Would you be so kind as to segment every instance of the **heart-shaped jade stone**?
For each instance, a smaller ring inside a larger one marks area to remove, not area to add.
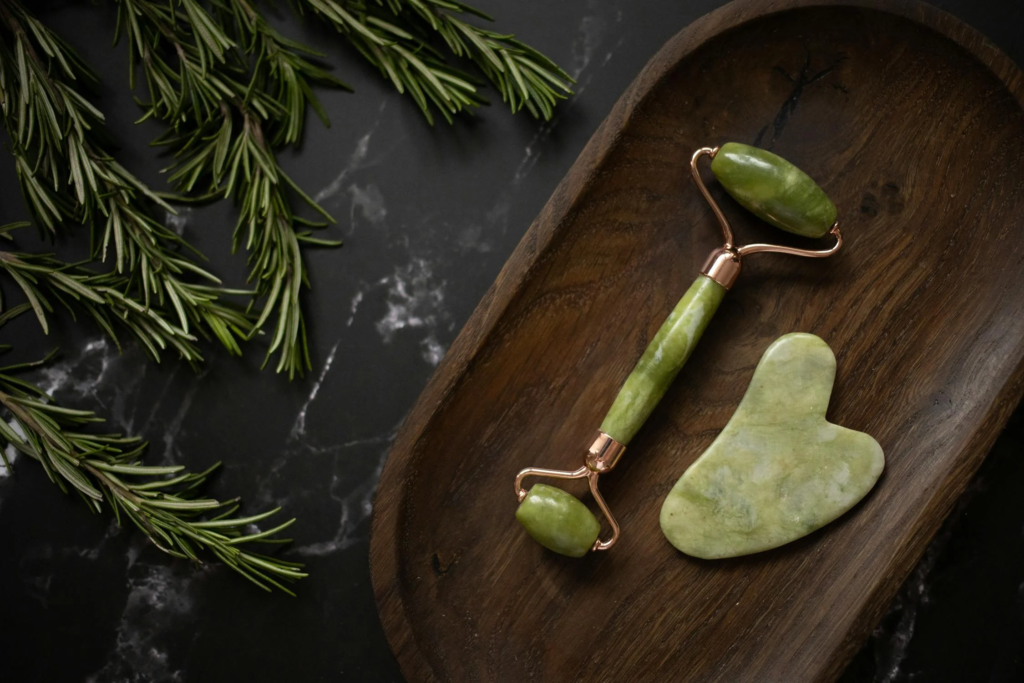
[[[660,518],[663,533],[676,548],[689,555],[709,559],[739,556],[774,548],[797,539],[836,519],[860,501],[875,484],[885,464],[882,449],[872,436],[829,423],[825,417],[834,382],[836,363],[834,354],[825,342],[812,334],[796,333],[780,337],[765,351],[739,407],[715,441],[683,474],[664,501]]]

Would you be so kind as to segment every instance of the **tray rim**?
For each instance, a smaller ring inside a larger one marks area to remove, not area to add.
[[[684,59],[711,39],[751,21],[782,12],[819,7],[846,7],[879,11],[913,21],[953,41],[991,71],[1024,110],[1024,72],[1006,54],[978,30],[949,13],[922,0],[733,0],[687,25],[659,48],[614,104],[555,189],[473,311],[400,427],[386,460],[374,495],[370,539],[370,574],[377,610],[385,635],[402,672],[407,680],[441,680],[421,651],[398,589],[402,527],[408,469],[419,441],[456,389],[506,310],[514,302],[530,272],[552,242],[562,221],[575,209],[594,176],[618,142],[620,133],[648,94]],[[970,475],[978,468],[1014,409],[1024,396],[1024,357],[1019,358],[1013,374],[1007,376],[992,406],[978,422],[980,428],[970,437],[964,452],[982,453],[970,462]],[[882,614],[871,615],[870,605],[887,604],[923,553],[927,543],[923,543],[891,589],[880,581],[857,620],[866,634]],[[933,528],[926,531],[929,542],[966,485],[956,486]],[[862,638],[848,638],[850,654]],[[937,487],[934,504],[943,504]]]

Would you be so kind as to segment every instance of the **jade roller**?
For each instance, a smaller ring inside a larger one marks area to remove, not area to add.
[[[634,437],[688,359],[720,303],[739,275],[743,258],[753,253],[770,252],[817,258],[830,256],[840,249],[842,240],[836,219],[836,208],[821,188],[804,172],[775,154],[746,144],[728,143],[719,147],[698,149],[690,160],[692,179],[716,215],[725,243],[711,253],[699,275],[661,326],[618,393],[580,467],[572,472],[529,467],[519,472],[514,484],[519,506],[515,516],[535,540],[552,551],[573,557],[610,549],[619,538],[620,528],[598,488],[599,476],[613,469]],[[836,241],[830,249],[816,251],[771,244],[735,245],[730,225],[700,177],[698,160],[709,156],[713,175],[738,203],[772,226],[806,237],[819,238],[831,233]],[[590,491],[612,529],[608,540],[599,539],[601,526],[594,514],[576,497],[556,487],[538,483],[528,490],[523,488],[523,479],[532,476],[568,479],[587,479]]]

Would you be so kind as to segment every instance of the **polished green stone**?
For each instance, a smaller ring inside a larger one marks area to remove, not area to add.
[[[824,341],[811,334],[796,333],[783,336],[767,349],[736,412],[710,447],[694,462],[673,487],[663,504],[660,520],[663,533],[676,548],[689,555],[709,559],[738,556],[770,549],[798,539],[839,517],[868,493],[882,472],[884,461],[882,449],[872,436],[828,423],[825,417],[833,385],[836,365],[834,354]]]
[[[533,486],[516,511],[516,517],[534,539],[545,547],[555,552],[572,557],[581,557],[592,548],[600,532],[600,524],[587,507],[574,496],[558,488],[538,483]]]
[[[824,236],[836,221],[836,208],[826,194],[808,175],[786,160],[768,151],[738,143],[725,143],[720,149],[711,164],[712,171],[720,183],[737,202],[762,219],[778,228],[800,235],[815,238]]]
[[[599,429],[624,445],[630,441],[653,410],[694,349],[727,290],[720,284],[701,274],[687,291],[658,331],[624,384]]]

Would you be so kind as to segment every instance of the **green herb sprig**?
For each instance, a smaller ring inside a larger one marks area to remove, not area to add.
[[[53,299],[60,303],[75,317],[77,312],[85,312],[121,348],[117,328],[125,329],[138,340],[151,357],[158,360],[162,351],[172,347],[183,358],[194,364],[203,361],[196,344],[196,337],[184,331],[166,311],[155,305],[146,307],[123,293],[131,288],[128,278],[116,273],[94,273],[84,265],[64,263],[51,254],[35,254],[0,250],[0,267],[22,291],[45,333],[49,332],[48,315],[54,312]],[[12,230],[30,225],[24,222],[0,225],[0,237],[10,239]],[[229,309],[224,315],[233,315]]]
[[[513,35],[493,32],[464,21],[458,14],[493,21],[487,14],[457,0],[302,0],[295,3],[299,10],[309,9],[335,28],[402,93],[411,95],[429,122],[433,123],[432,109],[437,109],[450,124],[455,114],[487,104],[487,100],[478,91],[480,79],[445,62],[443,53],[430,42],[430,35],[439,36],[452,55],[469,59],[498,90],[513,112],[525,108],[536,118],[550,119],[557,101],[571,94],[572,78],[542,53],[515,39]]]
[[[321,87],[348,88],[322,64],[322,55],[282,35],[266,21],[258,0],[116,0],[118,21],[115,37],[127,40],[131,87],[138,69],[143,74],[147,93],[142,118],[162,121],[167,131],[153,142],[174,155],[168,178],[179,194],[175,197],[155,192],[115,161],[103,114],[89,99],[98,79],[62,39],[33,16],[19,0],[0,0],[0,119],[7,130],[23,195],[43,234],[55,235],[62,225],[90,224],[93,262],[109,261],[113,270],[97,273],[86,263],[65,263],[52,254],[0,250],[0,272],[16,285],[28,302],[6,309],[0,299],[0,327],[15,316],[32,310],[45,332],[58,304],[94,320],[116,343],[125,329],[156,359],[171,348],[193,364],[201,362],[197,336],[214,337],[232,353],[240,353],[239,341],[271,330],[266,362],[278,353],[277,371],[293,376],[311,368],[300,292],[309,284],[301,247],[341,244],[315,235],[333,219],[284,172],[276,154],[301,140],[308,109],[329,123],[313,89]],[[263,532],[253,527],[278,511],[238,518],[236,502],[199,498],[197,490],[213,469],[191,474],[178,467],[148,467],[139,461],[146,444],[135,438],[90,430],[101,419],[91,411],[62,407],[19,373],[49,360],[44,360],[0,369],[0,460],[11,447],[40,462],[51,479],[66,491],[72,487],[95,512],[107,501],[120,523],[126,516],[164,552],[198,561],[201,554],[212,555],[262,587],[289,591],[285,583],[304,576],[300,566],[250,551],[250,544],[284,542],[278,536],[294,519]],[[570,93],[572,78],[545,56],[510,36],[478,27],[466,19],[491,19],[459,0],[289,0],[296,11],[315,14],[337,30],[402,93],[409,93],[431,125],[437,112],[449,121],[488,102],[479,89],[491,82],[514,113],[524,108],[537,118],[551,119],[553,107]],[[248,250],[251,290],[228,289],[200,264],[201,254],[154,216],[175,211],[169,202],[208,200],[233,197],[240,209],[233,244]],[[250,296],[246,310],[223,300],[228,295]],[[3,239],[24,224],[0,226]],[[475,75],[448,60],[469,62]],[[316,219],[299,216],[302,204]]]
[[[348,88],[317,62],[323,55],[284,37],[268,24],[254,1],[224,0],[210,4],[210,12],[193,0],[117,0],[119,11],[117,37],[128,40],[131,85],[137,65],[141,65],[148,93],[144,117],[162,120],[169,128],[154,144],[167,146],[176,156],[170,179],[181,193],[205,198],[234,196],[241,210],[234,237],[236,250],[243,242],[250,253],[250,279],[263,308],[253,330],[259,330],[275,319],[266,361],[278,351],[277,371],[300,375],[310,367],[301,302],[302,285],[309,285],[300,245],[337,246],[341,243],[314,237],[312,230],[334,220],[290,179],[278,162],[274,151],[300,141],[307,109],[312,109],[327,126],[327,118],[312,89],[317,86]],[[454,114],[487,103],[477,90],[482,80],[444,62],[442,53],[428,42],[427,33],[437,34],[453,56],[470,58],[499,90],[513,111],[526,107],[534,116],[550,118],[554,104],[570,92],[571,78],[546,57],[509,36],[487,31],[459,19],[453,12],[488,18],[466,4],[443,2],[304,0],[294,3],[297,10],[309,9],[339,30],[355,48],[402,91],[410,94],[431,123],[436,109],[451,123]],[[311,208],[323,220],[311,221],[295,214],[292,197]]]
[[[320,55],[280,35],[246,0],[225,0],[216,4],[213,16],[197,3],[185,0],[179,4],[187,11],[175,11],[163,0],[119,0],[118,38],[128,39],[130,73],[141,64],[150,98],[143,105],[146,118],[160,118],[169,128],[154,144],[168,147],[176,157],[170,178],[180,193],[212,197],[235,197],[241,211],[234,235],[235,250],[244,243],[250,255],[250,281],[263,308],[252,330],[261,330],[273,316],[275,321],[265,364],[275,352],[281,353],[276,368],[292,377],[310,368],[300,296],[302,285],[309,285],[299,244],[337,246],[341,243],[314,237],[310,229],[323,227],[333,219],[294,183],[278,162],[274,150],[300,140],[307,105],[327,119],[312,90],[313,85],[346,86],[308,58]],[[292,196],[311,207],[323,220],[314,222],[297,216],[293,208]]]
[[[114,433],[94,433],[87,428],[102,421],[94,412],[61,406],[37,386],[18,376],[23,371],[51,361],[53,354],[39,361],[0,367],[0,405],[8,415],[0,421],[0,458],[8,468],[12,467],[5,450],[10,447],[40,463],[49,477],[64,493],[73,488],[93,512],[101,512],[104,501],[111,507],[119,524],[130,521],[166,554],[200,563],[204,550],[266,591],[274,587],[293,595],[286,584],[306,576],[300,564],[285,561],[249,550],[253,543],[287,543],[277,535],[295,522],[294,518],[262,531],[252,526],[271,518],[280,508],[247,517],[237,517],[238,499],[222,501],[200,497],[197,491],[220,463],[200,473],[188,473],[183,466],[145,466],[139,461],[147,445],[139,439]],[[0,314],[0,326],[30,308],[27,302]],[[0,352],[9,350],[11,346],[3,345]]]
[[[230,353],[239,354],[238,340],[248,335],[253,325],[245,314],[219,300],[231,291],[220,288],[220,281],[184,252],[192,249],[181,237],[152,217],[155,209],[173,212],[171,206],[112,158],[107,151],[108,141],[102,131],[104,116],[83,93],[97,79],[68,46],[15,0],[1,0],[0,5],[0,114],[11,138],[10,144],[22,190],[33,216],[52,234],[60,224],[91,223],[96,234],[94,257],[103,261],[112,250],[115,272],[123,276],[118,282],[120,295],[142,309],[165,306],[174,311],[179,329],[187,336],[194,326],[203,334],[217,338]]]

